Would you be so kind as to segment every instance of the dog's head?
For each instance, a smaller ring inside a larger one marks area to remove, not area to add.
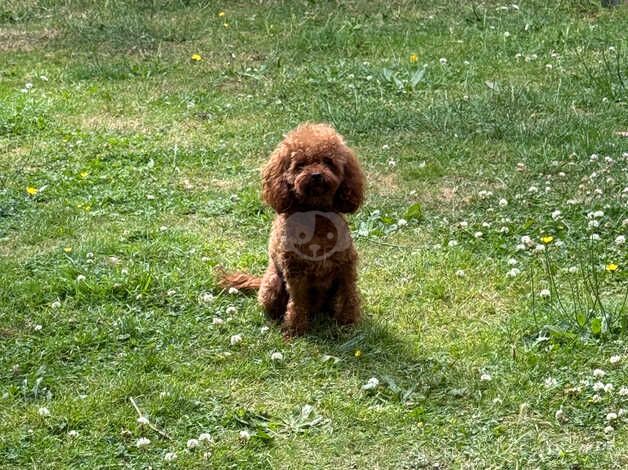
[[[315,210],[348,213],[355,212],[362,203],[364,195],[364,176],[353,151],[345,144],[343,139],[331,126],[324,124],[304,124],[289,133],[274,151],[263,171],[263,199],[279,213],[298,211]]]

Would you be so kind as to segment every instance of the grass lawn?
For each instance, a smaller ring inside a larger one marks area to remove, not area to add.
[[[628,65],[627,6],[609,9],[589,0],[508,2],[236,1],[7,0],[0,5],[0,468],[279,468],[283,469],[546,468],[628,468],[628,315],[627,309],[628,155]],[[254,297],[225,292],[217,286],[214,266],[261,273],[266,265],[266,242],[273,214],[260,200],[260,169],[283,134],[304,120],[332,122],[359,155],[368,179],[367,203],[350,220],[359,255],[364,321],[355,329],[339,330],[324,322],[306,336],[285,342],[278,327],[267,323]]]

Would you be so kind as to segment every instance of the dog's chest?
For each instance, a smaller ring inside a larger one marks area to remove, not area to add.
[[[349,261],[352,255],[353,249],[350,233],[346,222],[342,216],[336,213],[316,211],[294,213],[285,217],[281,222],[278,239],[281,249],[279,254],[285,268],[289,271],[310,273],[317,277],[332,273],[336,270],[338,265]]]

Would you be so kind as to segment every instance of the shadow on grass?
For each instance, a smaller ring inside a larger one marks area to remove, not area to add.
[[[303,339],[327,352],[322,361],[329,361],[337,368],[343,368],[358,376],[365,384],[372,376],[379,380],[380,385],[371,390],[382,401],[397,401],[410,405],[438,396],[451,399],[452,395],[457,398],[466,394],[466,389],[460,387],[459,378],[463,373],[448,356],[435,357],[427,350],[403,337],[370,317],[365,317],[359,325],[353,328],[339,328],[327,319],[315,318],[311,332]]]

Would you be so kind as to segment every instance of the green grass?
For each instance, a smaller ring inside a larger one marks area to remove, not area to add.
[[[628,141],[617,132],[627,131],[628,8],[603,9],[594,1],[546,2],[385,2],[269,1],[251,2],[139,1],[13,0],[0,4],[0,462],[1,468],[162,468],[626,468],[628,461],[627,405],[628,314],[621,302],[628,286],[626,247],[614,241],[627,233]],[[305,120],[332,122],[359,154],[369,181],[366,205],[350,220],[360,257],[360,279],[365,321],[356,329],[340,331],[324,323],[307,336],[285,343],[275,325],[264,331],[265,317],[252,297],[229,294],[217,288],[214,265],[262,273],[272,212],[261,203],[259,168],[285,132]],[[599,280],[599,296],[613,316],[607,319],[597,305],[586,311],[570,297],[571,265]],[[541,254],[516,249],[523,235],[539,242],[547,234],[555,238],[546,248],[562,301],[576,310],[561,312],[554,289],[548,300],[537,295],[551,284]],[[171,438],[138,424],[131,397],[155,426]],[[188,452],[186,442],[209,432],[214,440]],[[593,211],[603,211],[598,227],[590,226]],[[372,376],[380,381],[374,390],[361,389]],[[608,412],[621,414],[605,433]],[[595,390],[597,381],[615,386],[612,391]],[[423,78],[413,85],[410,78],[425,66]],[[152,444],[137,449],[138,438],[148,437]],[[177,461],[165,462],[166,452],[177,452]],[[231,347],[230,338],[238,333],[244,341]],[[284,361],[271,361],[272,352],[282,352]],[[593,325],[604,318],[603,332]]]

